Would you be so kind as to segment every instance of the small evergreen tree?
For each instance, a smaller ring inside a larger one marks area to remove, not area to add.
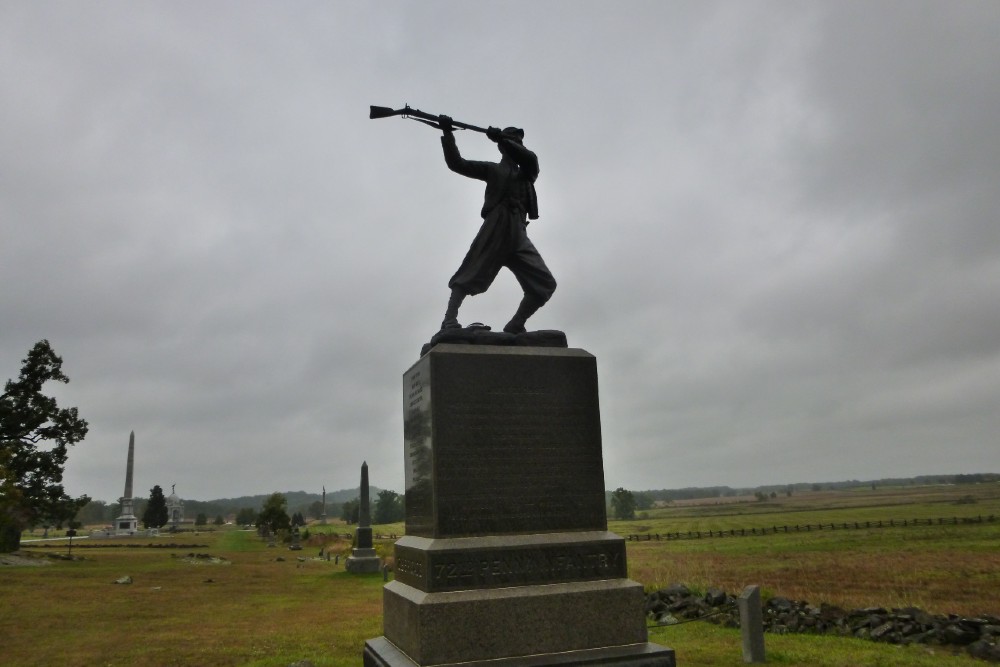
[[[611,495],[611,503],[614,516],[617,519],[622,520],[635,519],[636,502],[633,493],[619,486]]]
[[[150,491],[149,499],[141,519],[143,524],[147,529],[152,528],[159,528],[167,524],[169,517],[166,501],[162,489],[159,485],[155,485]]]
[[[207,523],[207,515],[203,512],[201,512],[196,515],[195,526],[205,526]]]

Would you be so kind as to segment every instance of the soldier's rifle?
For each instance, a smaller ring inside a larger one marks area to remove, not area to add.
[[[377,119],[398,116],[420,122],[440,130],[444,129],[440,123],[440,116],[427,113],[407,105],[403,108],[395,110],[391,108],[371,105],[369,119]],[[489,129],[451,119],[451,125],[456,128],[474,131],[489,135]],[[500,138],[516,139],[518,138],[501,133],[499,134]]]

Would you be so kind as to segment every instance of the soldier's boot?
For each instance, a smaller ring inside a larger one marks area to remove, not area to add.
[[[449,299],[444,319],[441,325],[441,329],[461,328],[461,324],[457,320],[458,311],[466,296],[464,292],[457,288],[453,288]]]
[[[503,328],[504,332],[516,334],[521,333],[525,333],[525,322],[546,302],[532,295],[525,294],[516,312],[510,321]]]

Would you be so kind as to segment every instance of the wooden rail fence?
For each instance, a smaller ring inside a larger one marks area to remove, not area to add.
[[[631,534],[627,535],[628,541],[649,541],[751,536],[758,536],[782,533],[861,529],[941,525],[964,525],[992,523],[997,520],[995,515],[984,516],[979,515],[974,517],[940,517],[940,518],[867,521],[794,525],[775,525],[768,527],[741,529],[657,533]]]

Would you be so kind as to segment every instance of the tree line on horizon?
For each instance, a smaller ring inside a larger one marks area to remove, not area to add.
[[[84,523],[107,523],[117,517],[118,505],[91,500],[88,496],[70,497],[61,483],[69,447],[82,441],[88,432],[88,425],[75,408],[60,409],[55,398],[42,393],[43,387],[50,382],[69,383],[69,378],[62,372],[62,358],[56,355],[46,339],[35,344],[23,360],[18,379],[6,381],[0,400],[0,553],[18,549],[23,530],[37,526],[76,527]],[[620,487],[606,496],[616,515],[652,507],[653,502],[756,494],[758,498],[798,492],[848,488],[910,485],[995,483],[1000,481],[1000,473],[975,473],[971,474],[927,475],[905,478],[886,478],[864,482],[858,480],[818,483],[803,483],[738,489],[726,486],[652,490],[632,492]],[[221,523],[222,517],[246,511],[261,514],[279,495],[284,507],[297,502],[293,517],[304,518],[307,514],[317,519],[322,512],[322,495],[294,492],[207,501],[184,500],[186,515],[195,514],[195,525],[206,525],[209,516],[215,516],[215,523]],[[401,519],[404,513],[402,495],[372,487],[378,498],[374,504],[373,523],[389,523]],[[352,489],[328,494],[327,516],[334,515],[338,502],[342,518],[350,523],[357,522],[357,499]],[[151,491],[150,501],[136,500],[136,509],[154,525],[162,519],[156,494],[157,485]]]
[[[838,490],[865,487],[871,488],[929,485],[992,483],[1000,482],[1000,473],[973,473],[964,474],[922,475],[918,476],[885,478],[863,481],[857,479],[831,482],[809,482],[751,487],[712,486],[706,487],[688,487],[676,489],[665,489],[634,491],[633,494],[645,496],[655,501],[689,500],[707,498],[750,496],[761,494],[790,495],[794,493],[811,491]],[[608,497],[610,503],[610,491]]]

